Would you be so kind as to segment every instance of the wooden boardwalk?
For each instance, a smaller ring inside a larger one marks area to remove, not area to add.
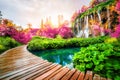
[[[28,51],[27,52],[26,46],[19,46],[21,47],[17,47],[9,50],[0,55],[0,80],[108,80],[108,79],[98,76],[100,75],[94,74],[90,71],[88,71],[85,73],[81,72],[78,70],[74,69],[70,69],[66,67],[61,67],[63,66],[53,63],[49,62],[45,60],[41,59],[38,57],[32,54]]]

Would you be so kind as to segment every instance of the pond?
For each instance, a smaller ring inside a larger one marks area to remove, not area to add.
[[[32,52],[33,54],[43,58],[44,59],[49,61],[50,62],[51,62],[63,65],[64,66],[68,66],[66,67],[72,68],[73,67],[72,62],[72,58],[75,52],[81,51],[80,50],[80,48],[66,48],[62,49],[56,49],[48,50],[44,50],[40,51]]]

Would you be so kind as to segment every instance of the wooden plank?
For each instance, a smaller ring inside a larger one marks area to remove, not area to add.
[[[73,74],[73,73],[77,70],[73,69],[71,70],[67,73],[66,74],[61,80],[69,80]]]
[[[23,78],[19,79],[22,80],[32,80],[41,75],[47,72],[52,69],[56,66],[58,65],[56,64],[52,64],[39,70],[33,73],[28,75]]]
[[[50,65],[50,63],[46,62],[41,64],[40,65],[29,68],[25,70],[20,71],[6,78],[3,78],[9,80],[13,78],[15,79],[19,79],[19,78],[30,74],[38,70],[39,68],[40,70],[42,66],[42,69],[44,65],[44,67]]]
[[[82,71],[79,75],[78,80],[84,80],[84,75],[85,75]]]
[[[97,74],[95,74],[93,78],[93,80],[100,80],[100,76]]]
[[[50,80],[50,79],[61,71],[65,69],[65,67],[63,67],[59,69],[54,72],[50,75],[48,76],[44,79],[42,80]]]
[[[40,63],[38,64],[32,65],[18,70],[16,71],[14,71],[4,75],[5,76],[0,76],[0,79],[10,77],[8,76],[16,75],[16,74],[21,72],[24,71],[31,69],[33,69],[38,66],[40,65]]]
[[[92,72],[93,71],[87,71],[85,76],[84,80],[93,80],[92,77],[93,79]]]
[[[6,67],[2,69],[0,69],[1,73],[0,74],[2,76],[10,73],[14,71],[16,71],[23,68],[28,67],[28,66],[38,64],[36,63],[40,61],[36,60],[35,61],[37,62],[34,63],[33,61],[29,62],[28,61],[23,63],[22,61],[19,65],[12,64],[14,65],[10,64],[12,65],[8,64],[10,65],[6,65]],[[22,65],[21,66],[21,64],[22,64]]]
[[[70,80],[77,80],[78,76],[79,76],[80,72],[78,69],[71,78]]]
[[[51,80],[58,80],[62,78],[69,70],[69,68],[66,68],[60,72],[50,79]]]
[[[44,79],[51,74],[63,66],[59,65],[57,65],[57,66],[49,71],[38,77],[33,80],[43,80]]]

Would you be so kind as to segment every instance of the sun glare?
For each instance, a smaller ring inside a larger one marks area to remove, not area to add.
[[[67,19],[68,22],[70,20],[70,16],[68,15],[62,14],[60,15],[56,13],[57,14],[52,15],[48,17],[45,18],[49,20],[50,23],[51,21],[51,23],[54,27],[58,27],[59,25],[64,23]]]
[[[58,18],[56,17],[52,17],[51,20],[53,26],[54,24],[55,28],[58,24]]]

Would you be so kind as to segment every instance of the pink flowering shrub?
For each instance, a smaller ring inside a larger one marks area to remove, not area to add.
[[[84,12],[88,10],[88,7],[84,5],[83,5],[81,9],[81,12]]]
[[[93,27],[93,33],[95,36],[99,36],[101,31],[101,29],[99,25],[97,24],[92,25]]]
[[[116,10],[120,11],[120,2],[119,0],[116,4],[116,8],[115,6]]]
[[[7,25],[3,24],[1,24],[0,27],[0,36],[12,36],[16,34],[16,32],[19,32],[13,27],[8,27]]]
[[[5,25],[0,25],[0,36],[9,36],[16,40],[17,41],[24,44],[27,44],[31,39],[30,33],[27,33],[18,31],[13,27],[8,27]]]
[[[120,23],[120,15],[118,18],[118,22]]]
[[[110,32],[111,34],[111,29],[104,29],[104,31],[103,31],[105,35],[109,35]]]
[[[0,36],[6,36],[7,34],[7,30],[6,25],[0,25]]]
[[[48,26],[44,29],[40,29],[40,36],[43,36],[49,38],[55,38],[58,33],[57,28],[53,28],[49,26]]]
[[[40,34],[39,32],[40,36],[41,36],[49,38],[55,38],[59,35],[63,38],[71,38],[73,35],[72,30],[67,26],[63,24],[63,25],[57,28],[53,28],[49,26],[45,27],[47,28],[41,29],[40,30]]]
[[[11,27],[8,27],[6,33],[7,31],[7,35],[12,37],[13,36],[17,34],[15,33],[19,33],[18,32],[15,28]]]
[[[31,40],[31,38],[30,34],[22,32],[17,32],[16,34],[11,37],[13,38],[17,41],[21,43],[26,44]]]
[[[120,37],[120,24],[118,25],[117,26],[115,30],[115,32],[111,33],[111,37],[116,37],[116,38]]]
[[[74,21],[77,17],[79,14],[78,12],[74,12],[71,18],[71,22],[75,22]]]
[[[30,34],[31,33],[27,33],[18,31],[14,28],[8,28],[7,33],[7,34],[13,38],[17,41],[23,44],[27,44],[31,39],[32,38]]]
[[[63,38],[69,38],[73,37],[73,34],[71,29],[65,25],[63,25],[63,26],[59,28],[59,33],[58,34]]]
[[[40,30],[36,28],[37,29],[32,29],[34,28],[30,29],[30,31],[28,33],[32,36],[34,36],[38,34],[36,33]]]

